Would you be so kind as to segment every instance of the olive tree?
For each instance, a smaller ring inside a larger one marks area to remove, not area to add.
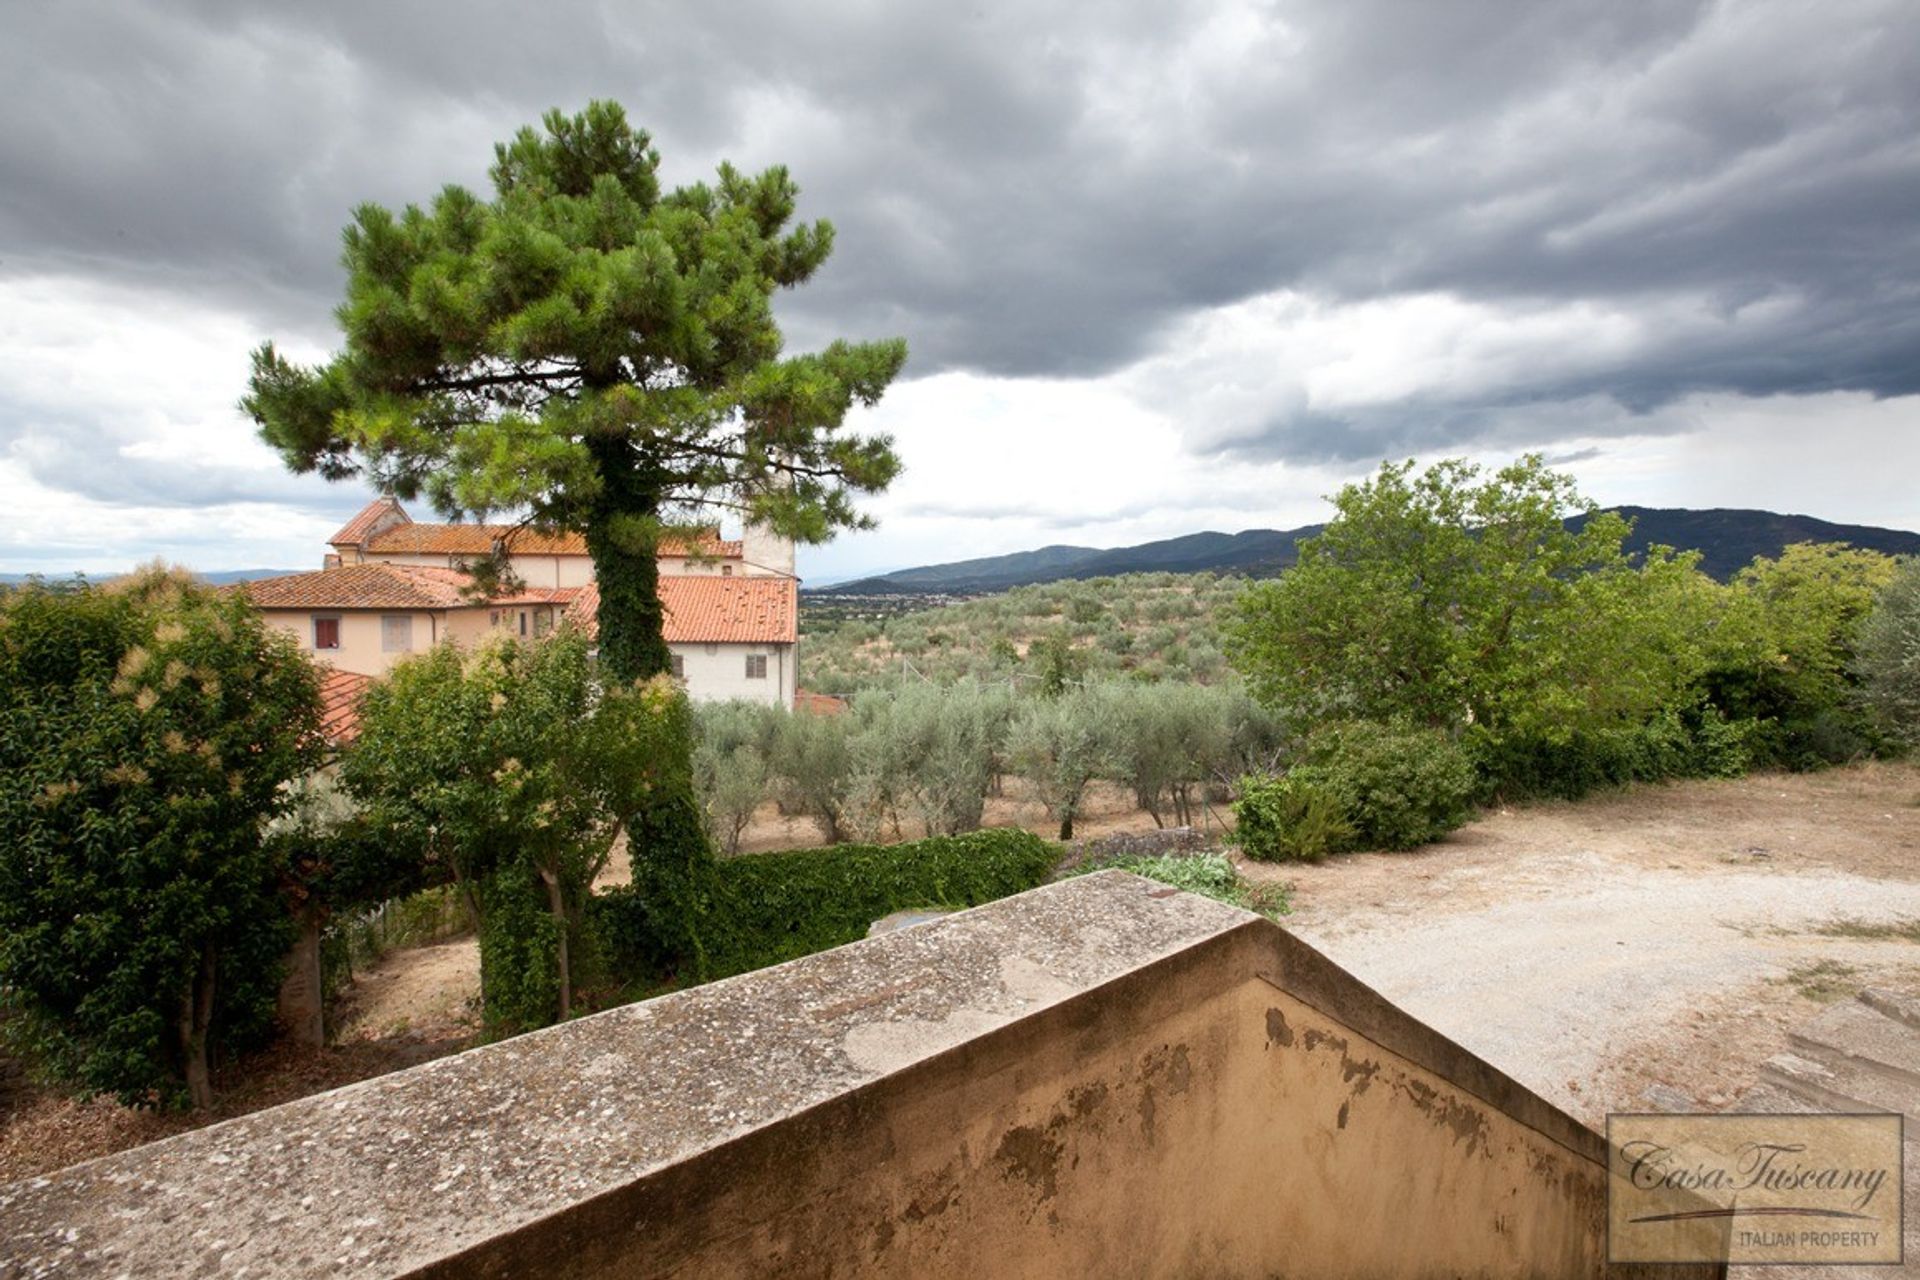
[[[1120,728],[1109,701],[1096,693],[1081,689],[1070,689],[1055,696],[1034,698],[1023,704],[1011,727],[1010,752],[1017,768],[1028,779],[1048,814],[1059,820],[1059,839],[1072,840],[1074,825],[1091,782],[1112,772],[1114,743]]]

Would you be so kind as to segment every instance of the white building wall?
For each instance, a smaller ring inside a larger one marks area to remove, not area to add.
[[[761,525],[749,524],[744,527],[742,540],[745,565],[744,572],[749,576],[794,576],[796,565],[795,545],[792,539],[784,537]]]
[[[796,646],[791,644],[752,644],[722,643],[714,644],[670,644],[670,651],[682,660],[682,674],[691,700],[704,702],[744,699],[792,708],[797,690]],[[746,658],[753,653],[767,657],[767,676],[763,680],[746,677]]]
[[[673,556],[661,556],[658,561],[658,571],[661,576],[745,576],[746,572],[738,558],[718,557],[702,559]]]

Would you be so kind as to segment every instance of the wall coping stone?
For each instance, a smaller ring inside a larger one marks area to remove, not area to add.
[[[1187,951],[1255,943],[1260,976],[1591,1160],[1604,1158],[1600,1136],[1402,1012],[1284,930],[1252,914],[1114,870],[1069,879],[951,916],[758,971],[613,1010],[262,1111],[0,1188],[0,1276],[398,1276],[436,1267],[534,1223],[583,1207],[712,1149],[784,1121]]]

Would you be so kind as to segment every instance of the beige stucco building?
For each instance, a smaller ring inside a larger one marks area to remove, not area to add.
[[[253,581],[244,588],[270,624],[292,635],[316,661],[338,670],[377,678],[403,658],[446,641],[468,644],[496,630],[533,639],[567,620],[596,633],[599,598],[587,545],[579,534],[548,534],[517,526],[415,523],[396,499],[373,501],[333,536],[321,571]],[[792,542],[753,528],[739,541],[722,540],[716,528],[695,539],[666,542],[659,553],[663,629],[678,675],[696,700],[748,699],[792,707],[797,690],[797,585]],[[510,591],[483,597],[467,565],[503,550],[516,585]]]

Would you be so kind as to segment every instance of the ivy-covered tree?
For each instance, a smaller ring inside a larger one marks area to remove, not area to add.
[[[359,736],[341,762],[343,781],[368,821],[460,893],[480,934],[483,1000],[489,1033],[508,1034],[570,1016],[581,971],[578,943],[585,902],[624,825],[653,789],[686,790],[690,780],[679,776],[689,727],[685,698],[669,678],[602,685],[595,677],[586,637],[570,626],[530,643],[500,635],[469,651],[446,645],[399,664],[364,696]],[[661,885],[642,883],[658,931],[690,918],[689,904]],[[684,939],[666,938],[658,948],[671,956],[690,950]]]
[[[844,429],[850,407],[877,402],[906,359],[903,341],[833,342],[820,352],[783,358],[772,294],[808,281],[830,254],[834,232],[826,221],[792,227],[798,187],[781,166],[751,177],[723,164],[714,183],[661,190],[658,153],[613,102],[595,102],[575,117],[554,112],[496,149],[491,200],[449,185],[426,208],[361,205],[345,233],[344,350],[317,369],[292,364],[269,343],[254,353],[252,383],[242,405],[292,469],[338,479],[360,474],[405,498],[424,492],[444,514],[522,511],[534,526],[582,532],[596,566],[602,660],[617,678],[643,678],[667,670],[653,555],[661,533],[717,505],[805,542],[868,523],[852,500],[886,487],[899,469],[889,438]]]
[[[263,1039],[271,1032],[279,967],[291,936],[279,846],[263,838],[265,825],[287,804],[286,784],[313,769],[321,751],[317,673],[287,638],[266,626],[242,598],[155,568],[108,587],[56,592],[31,588],[7,596],[0,614],[0,986],[51,1072],[87,1089],[114,1093],[129,1103],[169,1102],[183,1095],[199,1108],[211,1105],[210,1056]]]

